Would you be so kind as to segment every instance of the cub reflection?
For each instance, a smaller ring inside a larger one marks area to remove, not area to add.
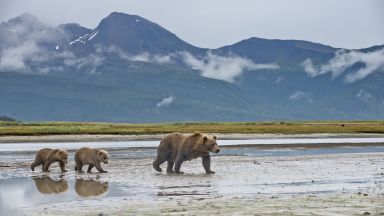
[[[63,179],[55,180],[54,180],[48,176],[43,176],[39,177],[32,177],[32,178],[34,181],[37,189],[40,193],[45,194],[55,194],[64,192],[68,190],[68,186],[67,181]]]
[[[103,194],[107,192],[108,190],[108,182],[104,182],[102,183],[98,181],[96,181],[92,179],[86,179],[88,180],[82,179],[76,179],[75,186],[75,190],[79,196],[85,197],[94,196],[98,196]]]

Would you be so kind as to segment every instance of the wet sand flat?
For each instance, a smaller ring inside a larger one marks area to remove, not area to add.
[[[57,164],[52,167],[47,179],[40,171],[32,172],[28,169],[28,161],[9,161],[0,163],[0,184],[6,187],[0,191],[1,211],[12,215],[178,215],[268,215],[285,214],[302,215],[360,215],[365,214],[384,215],[384,153],[350,153],[348,154],[335,154],[269,157],[220,155],[212,157],[212,169],[216,171],[216,175],[205,175],[199,159],[184,163],[182,167],[183,175],[157,173],[152,168],[152,158],[130,158],[126,159],[112,158],[109,164],[103,165],[109,172],[105,174],[76,174],[72,169],[74,165],[72,160],[67,166],[72,170],[61,177]],[[111,152],[112,156],[119,152]]]

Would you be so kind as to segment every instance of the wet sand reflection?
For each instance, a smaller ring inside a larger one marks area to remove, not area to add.
[[[68,185],[67,181],[63,179],[55,180],[48,176],[44,175],[45,176],[38,177],[36,176],[32,177],[33,181],[34,181],[37,189],[40,193],[45,194],[56,194],[66,192],[68,189]]]
[[[98,196],[99,196],[106,193],[108,190],[108,182],[102,182],[91,179],[76,179],[75,186],[75,190],[78,195],[83,197]]]

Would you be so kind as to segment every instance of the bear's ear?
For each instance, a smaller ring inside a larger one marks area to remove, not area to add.
[[[217,140],[217,136],[215,135],[214,134],[213,139]]]
[[[203,143],[205,143],[208,139],[205,135],[203,138]]]

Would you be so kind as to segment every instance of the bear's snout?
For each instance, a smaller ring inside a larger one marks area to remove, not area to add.
[[[217,148],[216,153],[219,153],[220,151],[220,149],[218,149]]]

